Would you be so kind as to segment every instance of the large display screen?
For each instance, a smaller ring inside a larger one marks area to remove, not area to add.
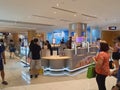
[[[47,33],[47,41],[48,39],[50,43],[59,44],[62,40],[64,37],[64,42],[68,42],[67,41],[69,37],[69,31],[66,29],[61,29],[63,30],[59,29],[61,30],[57,29],[59,30],[54,30],[53,32],[49,33]]]

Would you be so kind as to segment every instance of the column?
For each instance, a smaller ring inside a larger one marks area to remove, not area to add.
[[[76,33],[76,37],[85,36],[86,38],[86,32],[87,24],[85,23],[71,23],[73,24],[69,24],[69,29],[71,33],[72,31]],[[83,34],[84,34],[84,35],[83,36]]]

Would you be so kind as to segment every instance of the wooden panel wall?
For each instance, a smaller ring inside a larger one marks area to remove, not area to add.
[[[120,36],[120,30],[115,31],[103,30],[101,34],[101,38],[102,40],[106,40],[108,42],[110,46],[113,46],[113,39],[117,37],[118,36]]]
[[[28,41],[30,42],[36,35],[36,31],[34,30],[29,30],[28,33]]]
[[[18,33],[12,33],[12,38],[15,44],[17,44],[19,41]]]

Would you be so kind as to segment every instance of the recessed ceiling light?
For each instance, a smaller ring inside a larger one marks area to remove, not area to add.
[[[28,16],[28,18],[31,18],[31,16]]]
[[[78,15],[74,14],[75,17]]]
[[[57,12],[54,12],[55,15]]]
[[[56,4],[58,8],[59,6],[58,2],[57,4]]]

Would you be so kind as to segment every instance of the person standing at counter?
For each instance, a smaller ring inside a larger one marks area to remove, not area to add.
[[[51,45],[48,40],[46,40],[47,46],[47,47],[50,51],[50,55],[53,55],[53,51]]]
[[[50,51],[47,46],[47,43],[45,41],[41,52],[41,57],[50,56]]]
[[[72,49],[72,37],[69,37],[69,40],[67,42],[67,48]]]
[[[60,56],[64,56],[65,54],[64,50],[66,47],[65,43],[62,41],[61,41],[59,49],[59,54]]]
[[[31,79],[34,75],[35,77],[36,78],[37,78],[39,74],[39,71],[41,67],[41,59],[40,61],[41,57],[41,46],[40,46],[37,38],[36,37],[33,41],[34,43],[31,48],[32,58],[30,65],[30,77]]]

